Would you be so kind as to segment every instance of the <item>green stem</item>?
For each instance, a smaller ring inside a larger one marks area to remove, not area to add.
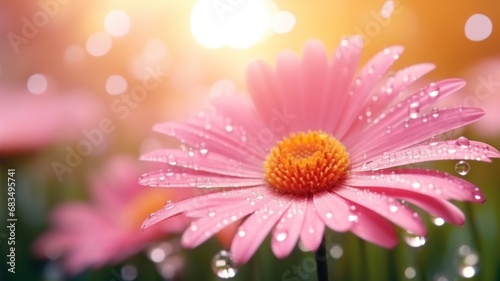
[[[324,235],[321,243],[320,246],[315,253],[315,256],[317,268],[317,273],[318,281],[327,281],[329,280],[328,275],[328,267],[326,251],[325,239],[325,235]]]

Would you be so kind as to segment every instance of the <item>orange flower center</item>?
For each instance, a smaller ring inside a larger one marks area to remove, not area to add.
[[[329,190],[335,187],[335,185],[346,173],[349,163],[349,156],[343,144],[330,135],[321,131],[314,131],[305,133],[291,134],[278,143],[271,151],[264,164],[265,178],[271,187],[277,191],[282,193],[302,195],[306,195]]]

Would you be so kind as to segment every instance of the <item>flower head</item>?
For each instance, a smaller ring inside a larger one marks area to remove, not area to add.
[[[350,231],[361,238],[384,247],[394,247],[398,241],[394,224],[416,235],[426,235],[426,228],[414,206],[455,225],[464,223],[464,214],[447,200],[484,202],[483,194],[473,184],[449,174],[432,170],[397,166],[434,160],[463,159],[486,161],[500,153],[489,145],[461,138],[457,140],[439,140],[435,136],[473,122],[483,115],[482,109],[470,107],[438,109],[432,105],[465,85],[461,79],[450,79],[433,83],[413,93],[405,91],[408,86],[434,68],[432,64],[419,64],[405,68],[388,77],[384,74],[403,51],[399,46],[387,48],[375,56],[357,73],[361,42],[360,36],[343,39],[330,60],[321,44],[313,40],[305,45],[302,61],[289,51],[278,55],[275,71],[261,60],[250,65],[247,78],[251,99],[235,95],[215,98],[211,109],[197,114],[184,122],[174,122],[157,125],[154,130],[177,138],[185,144],[184,149],[164,149],[141,156],[143,160],[163,162],[167,165],[164,170],[148,173],[139,180],[142,185],[207,188],[213,192],[175,203],[158,211],[143,224],[145,228],[177,214],[185,214],[195,219],[184,233],[182,239],[183,246],[195,247],[231,223],[241,222],[231,244],[231,253],[236,263],[245,263],[251,257],[267,235],[272,232],[271,247],[277,258],[285,257],[292,251],[299,238],[306,249],[315,251],[319,246],[326,227],[339,232]]]
[[[93,201],[89,204],[83,203],[66,203],[56,208],[51,215],[53,229],[44,234],[35,242],[34,249],[39,256],[52,258],[61,257],[66,271],[71,274],[76,274],[87,268],[99,268],[108,263],[118,262],[142,250],[151,243],[162,238],[167,234],[179,232],[186,228],[189,221],[184,217],[177,217],[159,224],[147,231],[141,232],[140,227],[144,217],[165,204],[166,200],[177,200],[188,197],[191,193],[186,190],[175,191],[169,190],[157,190],[147,189],[137,184],[135,175],[138,171],[133,159],[121,156],[113,159],[109,162],[104,170],[92,178],[91,193]]]

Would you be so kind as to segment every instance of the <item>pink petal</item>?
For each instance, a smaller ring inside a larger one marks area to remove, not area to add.
[[[276,257],[280,258],[284,258],[288,256],[294,248],[301,232],[305,218],[305,214],[307,203],[307,198],[298,199],[291,199],[292,203],[275,227],[272,235],[271,246],[272,250]]]
[[[389,152],[400,150],[416,144],[436,135],[449,131],[473,122],[479,119],[484,113],[481,109],[468,107],[460,108],[442,109],[438,117],[421,116],[414,119],[410,119],[393,127],[389,133],[385,132],[377,138],[376,142],[372,139],[369,146],[364,150],[359,149],[351,150],[352,163],[356,164],[364,158],[368,159]]]
[[[386,248],[392,248],[396,246],[398,242],[398,238],[394,228],[392,224],[387,220],[373,211],[362,206],[355,204],[356,212],[356,220],[351,227],[351,231],[355,234],[361,238],[370,242]]]
[[[345,198],[377,213],[398,226],[415,234],[422,236],[426,234],[426,229],[419,216],[411,209],[405,206],[395,199],[378,192],[369,190],[363,190],[347,187],[342,188],[338,187],[334,192]]]
[[[392,153],[387,153],[368,162],[360,162],[356,160],[358,164],[352,166],[352,171],[379,170],[404,165],[431,161],[440,160],[456,160],[460,159],[481,161],[486,162],[491,162],[491,158],[500,158],[500,153],[493,147],[481,142],[464,140],[469,144],[463,145],[464,139],[460,139],[447,141],[433,141],[432,138],[429,142],[408,148]]]
[[[421,77],[435,68],[434,64],[426,63],[414,65],[405,68],[397,72],[393,77],[389,77],[383,86],[379,90],[372,94],[366,102],[365,107],[360,112],[364,113],[369,111],[373,117],[379,116],[382,110],[383,110],[400,95],[401,95],[403,90]],[[366,117],[365,120],[359,122],[366,122]]]
[[[253,205],[248,202],[247,199],[231,200],[226,202],[226,207],[222,209],[218,209],[217,207],[206,210],[207,215],[193,222],[184,233],[181,241],[183,246],[190,248],[196,247],[230,224],[241,219],[249,214],[253,213],[270,200],[270,197],[257,201]]]
[[[234,131],[230,134],[221,132],[217,130],[215,125],[210,123],[206,126],[202,124],[192,125],[194,124],[168,123],[156,124],[153,129],[158,132],[177,138],[186,143],[201,153],[203,149],[206,155],[213,153],[226,156],[231,159],[237,159],[246,163],[255,165],[260,164],[267,154],[264,149],[264,145],[254,142],[249,143],[248,136],[241,131],[233,128]],[[248,155],[245,158],[241,157],[242,154]],[[214,118],[211,118],[211,119],[213,123]]]
[[[312,198],[308,198],[306,210],[304,223],[300,237],[302,243],[304,248],[310,251],[316,251],[322,241],[325,227],[325,225],[315,210],[314,203]]]
[[[272,200],[249,216],[238,229],[237,235],[233,239],[231,246],[231,253],[235,262],[238,264],[246,263],[259,247],[266,236],[279,220],[287,209],[291,204],[290,200],[282,198],[277,198],[276,200]]]
[[[363,188],[367,188],[375,192],[380,192],[379,187],[406,190],[412,192],[419,193],[448,200],[455,200],[477,202],[484,202],[484,197],[479,189],[474,185],[467,181],[440,171],[421,169],[398,169],[394,170],[383,170],[372,173],[356,173],[344,182],[345,185]]]
[[[265,180],[261,178],[241,178],[214,174],[202,171],[197,171],[189,169],[179,168],[162,170],[145,173],[139,179],[139,184],[152,187],[175,187],[208,188],[206,189],[215,188],[232,188],[257,186],[266,184]]]
[[[353,123],[358,116],[361,109],[366,102],[368,96],[372,91],[376,84],[394,62],[398,59],[404,48],[400,46],[397,46],[388,48],[374,56],[363,68],[360,73],[355,79],[349,91],[349,107],[341,108],[339,109],[344,111],[343,118],[344,122],[342,122],[338,128],[334,131],[337,138],[343,138],[346,132],[351,128]]]
[[[453,224],[461,225],[465,222],[465,218],[462,212],[455,206],[449,202],[444,199],[438,198],[433,197],[433,195],[424,194],[408,190],[394,188],[382,187],[377,187],[378,192],[403,200],[405,200],[413,204],[434,216],[443,218],[444,220]],[[370,189],[375,191],[375,188]]]
[[[286,97],[287,93],[282,89],[272,70],[267,63],[261,61],[257,61],[250,64],[247,71],[247,83],[249,92],[255,105],[255,107],[260,117],[264,124],[272,124],[274,119],[276,121],[276,111],[280,111],[286,109]],[[281,129],[283,127],[275,125],[281,130],[273,131],[273,127],[265,128],[270,130],[273,135],[274,139],[270,139],[269,142],[275,142],[276,138],[281,138],[282,134],[287,130]],[[292,108],[287,108],[288,111],[292,110],[293,114],[297,114]],[[291,56],[288,62],[293,62]],[[275,137],[274,134],[278,134]]]
[[[427,107],[446,97],[466,85],[462,79],[448,79],[433,83],[428,86],[412,94],[403,101],[396,104],[388,108],[379,115],[372,117],[375,119],[370,123],[366,123],[365,126],[370,126],[362,132],[364,136],[372,142],[362,143],[356,141],[358,135],[352,134],[345,141],[346,145],[349,145],[352,141],[351,149],[365,149],[373,143],[375,143],[385,135],[380,134],[381,128],[385,132],[386,128],[390,128],[400,124],[403,120],[407,119],[410,114],[411,110],[418,110],[418,112],[422,111]]]
[[[197,210],[204,210],[217,205],[224,204],[236,200],[251,198],[260,198],[262,193],[263,193],[269,188],[265,187],[255,187],[253,188],[233,189],[220,191],[198,196],[177,202],[172,202],[164,206],[165,207],[152,214],[143,222],[142,229],[144,230],[159,222],[179,214],[190,211],[191,212]]]
[[[323,193],[314,195],[313,200],[316,211],[317,214],[330,229],[340,232],[344,232],[350,229],[353,223],[348,219],[351,213],[348,204],[342,198],[335,194],[327,192]]]
[[[362,46],[363,44],[361,36],[352,36],[341,41],[341,43],[334,52],[332,64],[330,65],[329,72],[328,88],[330,93],[329,97],[332,102],[321,107],[323,113],[318,113],[326,117],[323,123],[326,130],[332,132],[343,122],[343,108],[347,107],[350,100],[348,94],[353,78],[356,72],[361,53]],[[334,108],[339,110],[330,110]]]
[[[231,120],[234,125],[240,126],[244,128],[247,134],[253,135],[257,135],[264,125],[262,123],[254,107],[250,97],[244,96],[232,96],[228,97],[224,96],[211,99],[211,103],[213,104],[220,116],[231,116]]]
[[[262,178],[263,174],[262,163],[258,166],[242,162],[246,158],[242,157],[239,157],[238,161],[232,159],[215,153],[211,153],[203,154],[198,151],[189,150],[185,151],[177,149],[163,149],[146,153],[140,157],[140,160],[157,162],[169,164],[172,169],[192,170],[197,171],[202,171],[219,174],[220,175],[237,177],[256,178]]]
[[[328,59],[326,52],[322,43],[318,41],[314,41],[310,40],[306,45],[303,52],[302,72],[303,82],[296,91],[300,91],[296,98],[292,98],[297,104],[299,114],[302,118],[297,119],[300,121],[299,127],[293,129],[304,131],[321,129],[321,123],[324,119],[324,116],[317,110],[323,107],[325,103],[329,101],[328,84]],[[282,80],[289,84],[290,80]]]

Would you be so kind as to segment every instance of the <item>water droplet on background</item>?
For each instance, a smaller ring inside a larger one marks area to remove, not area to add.
[[[225,251],[226,250],[221,250],[213,257],[212,262],[212,269],[215,274],[219,277],[225,279],[229,279],[235,277],[238,271],[238,266],[233,262],[229,252]]]
[[[338,259],[342,257],[343,253],[343,248],[339,245],[333,245],[330,249],[329,253],[334,259]]]
[[[463,176],[467,175],[470,170],[470,166],[467,161],[462,160],[458,162],[457,162],[455,166],[455,170],[459,175]]]
[[[404,272],[406,278],[411,279],[412,279],[416,276],[416,272],[415,268],[414,268],[410,266],[406,268]]]

